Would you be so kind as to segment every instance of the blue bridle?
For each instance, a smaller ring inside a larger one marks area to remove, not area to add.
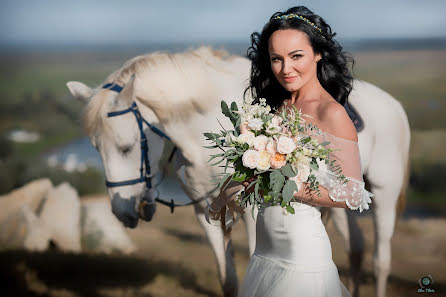
[[[149,151],[147,139],[143,130],[143,125],[144,123],[155,133],[161,137],[171,141],[171,139],[163,132],[145,120],[142,116],[135,102],[134,101],[129,108],[124,110],[107,113],[107,117],[113,117],[125,114],[131,112],[134,114],[140,131],[141,139],[140,141],[141,145],[141,153],[140,176],[139,178],[135,179],[117,182],[112,182],[106,179],[105,183],[107,187],[117,187],[131,185],[143,182],[147,185],[148,189],[152,189],[152,177],[150,168],[150,164],[148,156],[148,151]],[[155,197],[155,201],[162,204],[170,207],[172,214],[175,206],[186,206],[196,204],[207,198],[206,197],[184,204],[175,204],[173,199],[169,202],[163,200],[158,197]],[[107,83],[102,86],[102,88],[120,93],[124,88],[114,83]],[[171,160],[177,148],[175,147],[170,156],[169,161]]]
[[[105,183],[107,187],[117,187],[131,185],[143,182],[145,182],[148,188],[151,189],[152,187],[152,178],[149,159],[148,156],[149,149],[147,139],[144,132],[143,125],[144,123],[155,133],[161,137],[166,139],[170,141],[171,139],[163,132],[145,120],[142,116],[135,101],[128,109],[108,113],[106,117],[113,117],[122,115],[131,112],[133,113],[138,124],[140,132],[141,140],[140,138],[141,150],[140,177],[135,179],[117,182],[113,182],[106,179]],[[122,91],[123,87],[113,83],[106,83],[102,88],[114,91],[118,93]]]

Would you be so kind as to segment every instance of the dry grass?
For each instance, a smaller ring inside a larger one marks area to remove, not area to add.
[[[21,251],[9,251],[0,253],[0,262],[2,266],[0,278],[8,296],[30,295],[49,296],[175,296],[221,296],[214,257],[204,235],[190,207],[176,209],[172,216],[166,207],[160,206],[154,219],[151,223],[141,222],[137,228],[128,232],[140,250],[131,256],[92,254],[75,255],[62,253],[55,251],[43,253],[32,253]],[[435,283],[433,288],[438,292],[446,292],[446,270],[444,266],[446,259],[446,238],[442,236],[446,226],[446,219],[412,219],[405,221],[400,221],[392,242],[393,256],[388,288],[388,296],[417,296],[418,278],[431,273]],[[372,265],[373,241],[373,225],[371,217],[361,217],[358,222],[365,233],[366,249],[361,290],[361,296],[374,296],[374,281]],[[236,225],[233,232],[237,273],[242,280],[248,261],[248,251],[244,227],[241,223]],[[347,256],[344,250],[342,240],[330,221],[327,228],[332,243],[334,260],[337,265],[343,282],[347,283]]]

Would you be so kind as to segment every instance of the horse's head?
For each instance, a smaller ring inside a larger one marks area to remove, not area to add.
[[[117,85],[107,84],[99,88],[93,89],[80,82],[68,82],[67,85],[72,95],[86,103],[84,119],[84,125],[92,144],[100,153],[104,167],[108,190],[114,215],[126,226],[132,228],[136,227],[139,218],[150,221],[156,210],[155,201],[157,195],[156,184],[159,180],[160,173],[159,164],[164,146],[164,139],[155,133],[158,120],[153,112],[135,101],[135,88],[137,79],[133,74],[123,88]]]

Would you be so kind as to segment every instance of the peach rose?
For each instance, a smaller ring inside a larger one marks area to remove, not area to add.
[[[278,169],[282,167],[286,164],[286,155],[278,153],[275,153],[275,154],[271,156],[271,161],[270,159],[271,167],[271,168],[276,169]]]

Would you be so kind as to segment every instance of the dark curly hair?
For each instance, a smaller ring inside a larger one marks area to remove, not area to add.
[[[255,32],[251,34],[251,45],[247,51],[247,56],[252,61],[250,83],[244,93],[245,97],[249,90],[254,98],[254,103],[258,102],[259,98],[265,98],[267,102],[273,109],[277,109],[282,103],[284,99],[290,98],[290,94],[276,79],[271,69],[268,47],[268,43],[271,35],[277,30],[290,29],[296,29],[303,32],[307,35],[312,48],[315,54],[321,54],[321,59],[317,64],[317,76],[324,89],[338,102],[344,106],[352,89],[353,77],[349,67],[349,63],[354,67],[354,59],[349,54],[342,51],[342,48],[337,41],[332,38],[337,34],[332,32],[331,27],[320,17],[304,6],[291,7],[285,12],[277,12],[273,14],[269,21],[264,27],[261,33]],[[322,33],[306,22],[297,18],[275,19],[275,17],[285,15],[290,13],[299,15],[304,17],[321,29]]]

